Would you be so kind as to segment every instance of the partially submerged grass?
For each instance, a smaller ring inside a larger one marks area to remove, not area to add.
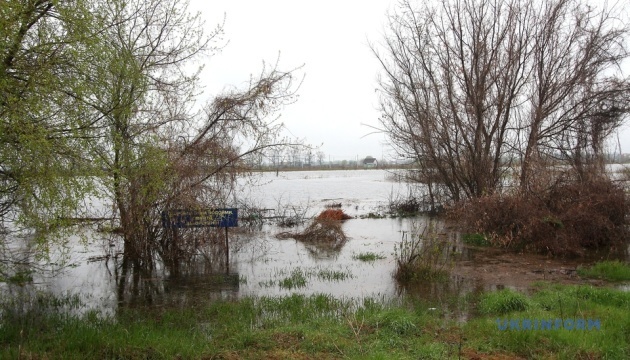
[[[279,281],[279,287],[287,289],[302,288],[306,287],[307,281],[304,271],[298,268],[293,270],[289,276]]]
[[[420,201],[414,197],[411,197],[406,199],[390,199],[389,206],[389,212],[391,217],[410,217],[417,216],[421,211],[423,207]]]
[[[52,315],[44,317],[36,327],[26,329],[10,324],[0,327],[0,358],[57,358],[72,359],[95,358],[155,359],[194,358],[362,358],[367,356],[382,358],[420,357],[441,358],[448,354],[446,346],[431,343],[433,335],[423,333],[422,326],[433,322],[436,327],[439,319],[406,307],[385,304],[367,299],[362,302],[350,299],[338,299],[328,295],[293,295],[282,297],[245,298],[237,302],[221,301],[199,308],[151,309],[121,309],[116,317],[101,318],[92,314],[64,319]]]
[[[369,212],[368,214],[360,215],[359,217],[362,219],[382,219],[388,217],[384,214],[383,214],[376,212]]]
[[[386,257],[382,255],[371,252],[364,252],[366,253],[361,253],[353,255],[352,257],[353,259],[365,262],[372,262],[378,260],[385,259]]]
[[[326,269],[322,269],[317,272],[317,275],[318,279],[325,281],[342,281],[353,277],[350,271],[345,271]]]
[[[281,277],[279,280],[273,279],[258,282],[259,287],[268,288],[277,286],[286,290],[298,289],[307,287],[310,279],[315,278],[321,281],[343,281],[352,278],[353,276],[352,272],[348,269],[342,270],[338,270],[327,268],[314,267],[308,268],[297,267],[290,271],[280,270],[274,276]]]
[[[92,311],[78,317],[52,311],[73,301],[43,301],[53,307],[45,313],[34,307],[30,311],[12,312],[3,307],[0,331],[0,358],[61,358],[75,359],[90,358],[161,359],[185,358],[398,358],[449,359],[471,358],[488,359],[530,358],[535,359],[628,359],[630,353],[630,293],[612,289],[583,286],[566,286],[542,284],[530,296],[508,290],[467,298],[481,310],[479,316],[469,317],[466,323],[451,320],[438,304],[403,301],[389,303],[369,298],[362,300],[337,298],[327,295],[244,298],[238,301],[220,301],[193,308],[121,308],[115,316],[100,316]],[[499,326],[509,320],[522,322],[527,319],[560,320],[588,319],[597,320],[598,327],[582,330],[557,329],[527,330]]]
[[[462,234],[462,240],[465,244],[475,246],[482,246],[484,247],[492,245],[485,235],[478,233],[464,233],[466,234]]]
[[[630,281],[630,265],[624,262],[616,260],[612,261],[604,261],[587,268],[577,268],[577,274],[583,277],[601,279],[609,281]]]
[[[407,283],[416,281],[435,280],[443,280],[447,278],[453,263],[450,252],[452,243],[445,237],[439,234],[436,223],[431,221],[420,229],[414,223],[410,232],[403,232],[402,241],[395,246],[395,257],[397,262],[397,266],[394,275],[397,280],[403,283]]]

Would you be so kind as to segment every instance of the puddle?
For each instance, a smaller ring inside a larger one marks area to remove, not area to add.
[[[583,279],[577,275],[577,268],[588,266],[600,260],[597,256],[585,259],[564,259],[552,258],[542,255],[507,252],[496,249],[486,248],[478,248],[470,251],[470,259],[459,261],[454,270],[454,274],[470,280],[484,284],[484,290],[494,290],[506,288],[523,291],[528,290],[534,282],[546,281],[564,284],[582,284],[603,285],[604,281]]]

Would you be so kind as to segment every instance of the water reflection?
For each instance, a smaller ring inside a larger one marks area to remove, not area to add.
[[[266,224],[261,231],[245,232],[234,231],[230,236],[230,266],[227,274],[224,247],[209,248],[185,261],[166,263],[154,260],[140,263],[124,260],[122,246],[109,247],[109,238],[91,242],[90,246],[82,244],[79,238],[72,238],[64,252],[73,254],[70,266],[47,277],[40,273],[35,274],[33,283],[22,286],[3,284],[3,293],[8,296],[26,296],[45,291],[61,297],[76,293],[86,306],[85,311],[95,309],[109,314],[122,307],[187,307],[200,305],[220,299],[233,300],[249,296],[281,296],[295,293],[307,295],[325,293],[335,297],[361,299],[369,298],[392,301],[401,297],[410,297],[422,300],[451,317],[464,321],[471,311],[463,303],[453,303],[463,295],[507,287],[522,290],[539,277],[555,280],[548,275],[561,276],[562,272],[552,270],[570,266],[578,266],[579,262],[570,262],[520,254],[495,254],[493,250],[468,248],[459,241],[456,233],[444,228],[441,233],[452,241],[450,251],[456,265],[446,281],[418,281],[408,284],[399,284],[393,278],[396,262],[393,252],[405,234],[427,219],[352,219],[343,224],[343,231],[350,236],[341,246],[308,243],[294,240],[277,240],[275,234],[282,229]],[[304,279],[303,285],[292,287],[285,286],[282,282],[299,272]],[[380,258],[373,261],[359,261],[357,254],[376,253]]]
[[[334,260],[338,258],[339,254],[345,245],[346,241],[333,242],[319,241],[312,241],[310,242],[302,242],[303,245],[308,252],[312,259],[317,260]]]
[[[125,256],[124,245],[88,228],[83,235],[68,238],[64,247],[53,248],[50,259],[42,260],[28,257],[30,263],[37,264],[37,269],[53,268],[49,264],[72,265],[50,272],[33,273],[33,282],[26,285],[0,284],[0,291],[9,296],[25,296],[43,291],[62,297],[68,294],[78,294],[88,310],[93,309],[113,314],[119,307],[154,306],[194,306],[220,299],[236,299],[249,296],[281,296],[295,293],[307,295],[325,293],[335,297],[360,299],[373,298],[387,301],[406,296],[422,299],[445,309],[454,309],[452,301],[462,295],[504,287],[524,289],[533,281],[549,279],[549,270],[578,266],[579,262],[570,262],[520,254],[495,254],[490,251],[470,249],[458,240],[458,234],[450,229],[440,230],[451,245],[450,252],[456,265],[447,281],[423,281],[402,285],[393,280],[396,263],[394,250],[405,234],[426,222],[427,218],[407,219],[378,219],[353,219],[343,223],[342,228],[348,239],[341,242],[317,242],[276,239],[276,234],[284,230],[272,225],[259,222],[248,228],[230,230],[229,249],[227,254],[221,232],[214,240],[201,233],[190,232],[189,237],[207,245],[186,257],[174,257],[172,261],[158,261],[158,256],[135,260]],[[332,199],[342,204],[344,212],[354,215],[376,211],[399,185],[386,180],[383,172],[359,172],[342,172],[337,179],[334,172],[324,172],[319,179],[316,173],[309,173],[309,178],[300,178],[300,174],[284,174],[280,182],[271,183],[268,189],[257,193],[262,199],[262,207],[272,206],[280,191],[293,191],[285,199],[308,203],[313,213],[318,213]],[[295,274],[302,275],[304,282],[290,288],[283,282]],[[368,253],[379,255],[375,261],[360,261],[359,255]],[[27,250],[33,245],[26,242],[21,246]],[[556,271],[552,280],[564,275]]]
[[[457,275],[452,275],[446,279],[438,281],[429,281],[404,284],[399,285],[398,290],[399,296],[405,296],[414,299],[420,300],[442,314],[447,318],[454,319],[463,323],[470,318],[475,311],[470,307],[471,301],[466,301],[461,295],[472,294],[477,295],[487,289],[485,284],[481,281],[468,278]]]
[[[228,250],[225,245],[225,239],[220,236],[213,236],[209,238],[206,230],[201,238],[195,240],[196,244],[203,242],[203,246],[198,246],[196,253],[189,256],[164,261],[160,254],[154,254],[150,259],[124,256],[114,256],[111,265],[111,273],[116,285],[118,306],[186,306],[213,299],[222,298],[235,298],[239,289],[239,273],[230,269],[230,262]],[[221,233],[223,229],[217,229],[216,233]]]

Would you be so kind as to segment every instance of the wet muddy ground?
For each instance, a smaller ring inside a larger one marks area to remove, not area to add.
[[[540,281],[545,281],[563,284],[583,284],[604,285],[602,280],[583,279],[577,273],[578,267],[587,266],[598,260],[594,258],[589,260],[579,259],[560,259],[542,255],[534,254],[509,252],[493,248],[472,248],[468,259],[457,260],[452,272],[454,275],[475,283],[483,283],[486,289],[493,289],[510,288],[520,290],[527,290],[533,284]]]

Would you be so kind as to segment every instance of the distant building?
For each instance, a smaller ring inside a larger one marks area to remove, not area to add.
[[[363,160],[363,164],[364,168],[376,168],[378,165],[378,161],[374,158],[370,156],[368,156]]]

